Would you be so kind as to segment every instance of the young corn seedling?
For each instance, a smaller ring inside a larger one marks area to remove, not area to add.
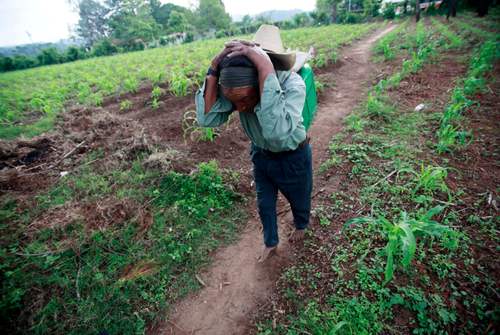
[[[157,84],[158,86],[164,82],[163,79],[165,77],[165,73],[161,72],[154,76],[153,75],[152,86],[153,90]]]
[[[120,111],[128,109],[132,106],[132,102],[128,101],[130,100],[124,100],[126,101],[122,101],[120,109],[119,109]]]
[[[196,111],[189,111],[184,115],[184,119],[182,125],[184,133],[183,136],[186,145],[187,143],[186,137],[189,133],[189,137],[193,140],[196,133],[200,133],[200,138],[198,138],[198,141],[203,140],[208,140],[212,141],[219,133],[215,132],[214,129],[219,129],[215,128],[200,127],[196,119]]]
[[[159,99],[161,96],[165,94],[165,90],[157,86],[156,85],[153,89],[153,96],[155,99]]]
[[[471,143],[473,139],[473,135],[471,132],[463,131],[457,131],[459,126],[455,127],[451,124],[445,125],[443,124],[441,129],[435,134],[439,139],[437,151],[438,151],[438,154],[448,151],[452,153],[452,150],[449,148],[454,144],[467,146]],[[467,136],[471,138],[467,144]]]
[[[182,97],[187,95],[192,92],[190,88],[189,90],[189,85],[191,81],[182,73],[178,72],[179,73],[172,71],[170,80],[169,84],[173,93],[174,96],[178,97]]]
[[[316,81],[314,82],[315,86],[316,92],[323,94],[324,90],[324,84],[318,81]]]
[[[338,156],[334,150],[333,153],[332,158],[327,160],[325,163],[322,164],[321,163],[317,172],[318,174],[322,172],[328,168],[330,166],[338,166],[341,162],[342,161],[341,156]]]
[[[91,97],[94,103],[94,106],[100,106],[103,100],[103,98],[100,92],[96,92],[98,93],[94,93]]]
[[[133,93],[137,93],[138,91],[137,85],[138,86],[136,79],[126,79],[123,83],[123,85],[127,91]]]
[[[393,277],[394,273],[394,261],[402,257],[401,261],[404,268],[408,267],[415,253],[417,244],[416,238],[425,235],[433,237],[440,237],[444,235],[445,239],[449,237],[446,247],[451,248],[456,242],[453,231],[448,227],[431,220],[432,216],[440,212],[445,207],[441,206],[436,206],[423,215],[420,219],[410,219],[405,212],[401,212],[401,218],[398,223],[393,223],[378,214],[378,220],[371,217],[364,217],[353,219],[347,222],[343,229],[344,233],[350,224],[355,224],[374,223],[377,227],[381,227],[377,231],[386,238],[387,244],[383,250],[379,253],[378,257],[386,255],[387,259],[385,270],[385,281],[382,285],[386,285]]]
[[[159,101],[156,99],[158,98],[154,98],[153,101],[148,102],[147,105],[148,106],[152,108],[153,109],[155,109],[159,107],[160,105],[164,103],[165,102]]]
[[[338,54],[336,50],[333,50],[331,54],[331,61],[333,62],[337,62],[338,56]]]
[[[86,104],[90,95],[91,95],[91,88],[87,84],[79,83],[78,86],[78,92],[79,90],[78,97],[79,100],[82,104]]]
[[[194,73],[193,75],[193,79],[195,83],[198,87],[200,89],[204,82],[206,71],[206,69],[205,68],[201,68],[199,71]]]
[[[464,111],[468,109],[471,105],[475,104],[478,102],[470,101],[465,102],[467,103],[462,102],[455,104],[449,105],[446,109],[440,121],[441,123],[441,128],[446,125],[451,124],[452,121],[457,119],[461,116]]]
[[[315,67],[322,67],[327,65],[328,64],[328,60],[327,56],[323,53],[319,53],[318,56],[314,58],[315,62],[314,68]]]
[[[413,199],[418,190],[422,188],[426,194],[431,194],[431,195],[437,191],[442,191],[447,193],[450,201],[451,201],[451,194],[449,189],[446,185],[444,179],[446,179],[448,174],[449,169],[457,170],[453,168],[448,168],[428,166],[425,169],[422,162],[421,169],[421,173],[419,174],[415,173],[417,177],[417,181],[418,183],[414,190],[412,194]]]

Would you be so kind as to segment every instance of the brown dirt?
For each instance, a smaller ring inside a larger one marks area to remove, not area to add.
[[[253,253],[262,247],[261,224],[257,213],[255,201],[251,202],[249,208],[253,215],[237,244],[218,251],[215,257],[215,265],[205,273],[199,275],[206,285],[199,293],[183,299],[168,313],[170,322],[158,325],[151,333],[160,334],[182,334],[179,328],[188,333],[195,329],[199,329],[199,334],[239,334],[247,332],[252,328],[251,319],[255,313],[269,303],[268,299],[275,289],[280,273],[276,271],[284,264],[296,256],[293,246],[286,241],[286,236],[293,230],[292,217],[284,199],[280,199],[278,204],[284,212],[279,216],[279,232],[282,242],[264,263],[253,262]],[[308,133],[312,140],[314,170],[324,159],[329,141],[341,127],[341,119],[347,116],[358,102],[368,75],[371,71],[370,54],[369,50],[375,41],[397,26],[389,26],[380,32],[344,51],[341,64],[330,64],[333,75],[332,80],[343,78],[336,89],[326,87],[323,97],[319,99],[318,112]],[[219,162],[220,152],[227,152],[228,142],[238,149],[228,162],[237,162],[236,168],[243,166],[251,180],[251,164],[247,156],[248,140],[240,128],[238,121],[231,119],[230,131],[224,131],[214,142],[196,149],[188,142],[188,152],[193,156],[208,159],[215,157],[221,166],[227,164],[223,156]],[[322,191],[326,184],[316,179],[313,195]],[[192,97],[191,104],[177,112],[180,121],[184,112],[195,108]],[[173,123],[155,119],[155,123],[160,122],[166,128]],[[325,70],[321,70],[318,74],[325,74]]]

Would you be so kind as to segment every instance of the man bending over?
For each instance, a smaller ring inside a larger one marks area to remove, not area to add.
[[[264,235],[264,246],[254,254],[257,261],[262,262],[279,243],[276,206],[278,190],[285,196],[290,203],[295,227],[289,238],[292,243],[303,239],[310,218],[312,185],[313,181],[311,148],[303,124],[302,111],[306,95],[304,82],[298,74],[289,71],[295,63],[295,54],[284,53],[278,28],[273,26],[263,25],[256,34],[253,41],[233,40],[225,44],[225,48],[213,58],[204,86],[196,94],[197,120],[200,125],[206,127],[217,127],[226,122],[233,111],[238,110],[242,128],[252,142],[250,152],[257,195],[258,210],[262,222]]]

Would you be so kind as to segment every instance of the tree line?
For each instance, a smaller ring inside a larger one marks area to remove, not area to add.
[[[16,54],[11,57],[0,57],[0,71],[4,72],[75,61],[88,58],[141,50],[174,43],[181,35],[185,44],[193,41],[197,32],[204,32],[210,29],[232,31],[233,35],[238,32],[221,0],[198,0],[198,6],[193,10],[170,3],[164,4],[157,0],[68,0],[80,17],[78,22],[71,30],[74,39],[81,43],[81,47],[71,46],[63,53],[53,47],[43,48],[39,54],[33,57]]]

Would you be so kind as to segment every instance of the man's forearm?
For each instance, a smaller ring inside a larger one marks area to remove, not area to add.
[[[262,100],[262,96],[264,85],[264,83],[268,75],[271,74],[275,73],[274,68],[270,60],[268,61],[270,62],[263,62],[259,64],[257,68],[259,76],[259,81],[260,97]]]
[[[206,81],[206,85],[204,94],[205,104],[205,114],[206,114],[210,111],[217,101],[218,86],[219,78],[212,75],[209,75]]]

